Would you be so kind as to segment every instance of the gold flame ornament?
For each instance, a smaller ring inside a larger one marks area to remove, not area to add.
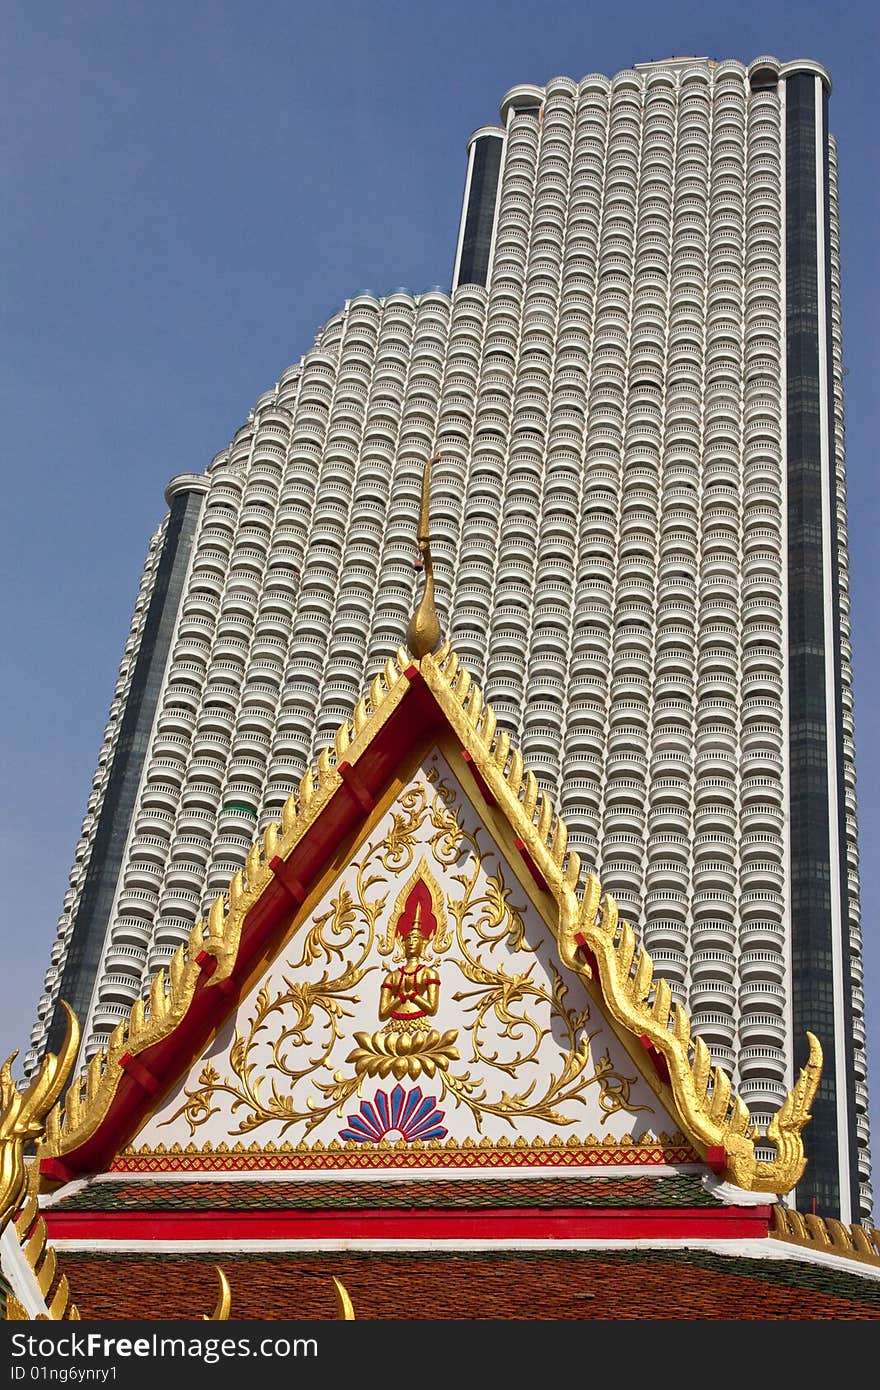
[[[429,524],[430,485],[432,464],[439,462],[440,456],[435,454],[425,462],[423,477],[420,520],[417,537],[425,579],[424,591],[408,625],[406,638],[409,651],[417,660],[435,651],[440,642],[441,634],[440,626],[434,603],[434,584],[432,560],[430,552]]]

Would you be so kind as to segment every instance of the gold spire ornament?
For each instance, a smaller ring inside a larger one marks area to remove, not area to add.
[[[434,455],[426,460],[423,475],[420,519],[417,537],[425,579],[424,591],[408,625],[406,638],[409,651],[417,660],[434,652],[440,643],[441,634],[440,625],[434,603],[434,585],[432,561],[430,551],[429,522],[430,486],[432,464],[439,462],[440,456]]]

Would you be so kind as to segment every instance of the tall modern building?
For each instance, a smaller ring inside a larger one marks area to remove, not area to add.
[[[829,77],[816,62],[759,58],[750,65],[693,58],[647,63],[617,74],[513,87],[501,101],[500,122],[471,136],[451,294],[355,296],[318,333],[313,348],[256,402],[244,425],[204,472],[174,478],[166,493],[169,511],[151,543],[29,1053],[32,1068],[51,1038],[57,999],[68,999],[83,1019],[86,1054],[94,1052],[241,864],[256,832],[271,820],[372,677],[403,641],[416,578],[414,543],[423,459],[438,451],[431,515],[443,627],[569,824],[570,841],[597,869],[760,1125],[766,1125],[805,1058],[807,1029],[822,1039],[826,1065],[808,1136],[811,1162],[797,1204],[852,1221],[871,1214],[848,596],[836,156],[828,125]]]

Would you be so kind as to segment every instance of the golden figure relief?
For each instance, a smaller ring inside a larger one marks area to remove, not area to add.
[[[394,927],[394,937],[403,944],[404,964],[386,974],[381,987],[379,1007],[379,1019],[387,1022],[387,1032],[414,1032],[422,1027],[421,1020],[437,1014],[440,983],[436,965],[422,960],[437,927],[430,891],[423,879],[419,880],[410,892]]]
[[[387,973],[380,989],[379,1020],[389,1020],[386,1032],[412,1032],[421,1027],[421,1020],[437,1013],[440,982],[433,965],[427,965],[420,960],[426,949],[428,938],[422,934],[420,922],[422,907],[420,901],[416,906],[416,915],[411,926],[404,936],[405,964]]]
[[[386,973],[381,984],[378,1013],[386,1027],[381,1033],[355,1033],[358,1047],[347,1056],[359,1075],[415,1079],[423,1071],[433,1078],[437,1069],[447,1070],[450,1062],[460,1059],[455,1044],[458,1030],[449,1030],[442,1035],[425,1022],[437,1013],[440,996],[439,966],[436,957],[424,959],[431,946],[441,950],[451,939],[444,929],[443,895],[423,858],[416,873],[400,893],[379,950],[384,954],[404,952],[402,964]]]

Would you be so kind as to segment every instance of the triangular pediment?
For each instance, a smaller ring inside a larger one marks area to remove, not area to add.
[[[214,1039],[140,1131],[133,1153],[226,1151],[241,1143],[274,1152],[287,1147],[306,1168],[313,1154],[341,1146],[355,1167],[406,1164],[440,1149],[448,1160],[474,1150],[481,1166],[506,1161],[514,1143],[538,1156],[563,1144],[570,1153],[621,1151],[632,1162],[640,1151],[681,1156],[688,1150],[676,1120],[647,1082],[583,979],[564,967],[523,865],[510,854],[466,788],[467,771],[453,745],[427,748],[403,785],[376,808],[344,863],[297,918],[281,950]]]
[[[148,1167],[215,1165],[299,1166],[305,1153],[323,1155],[323,1165],[346,1168],[373,1159],[442,1153],[444,1166],[512,1152],[531,1163],[549,1155],[577,1162],[702,1162],[739,1187],[784,1193],[799,1180],[805,1162],[801,1136],[821,1071],[821,1049],[812,1037],[810,1059],[763,1141],[777,1155],[759,1159],[747,1109],[699,1040],[609,895],[567,847],[567,829],[454,654],[446,646],[434,656],[390,661],[283,809],[281,824],[269,826],[228,888],[112,1038],[49,1121],[40,1159],[44,1182],[134,1162],[140,1153]],[[421,1019],[405,1021],[394,1014],[395,974],[417,969]],[[405,951],[406,923],[425,940],[417,953]]]

